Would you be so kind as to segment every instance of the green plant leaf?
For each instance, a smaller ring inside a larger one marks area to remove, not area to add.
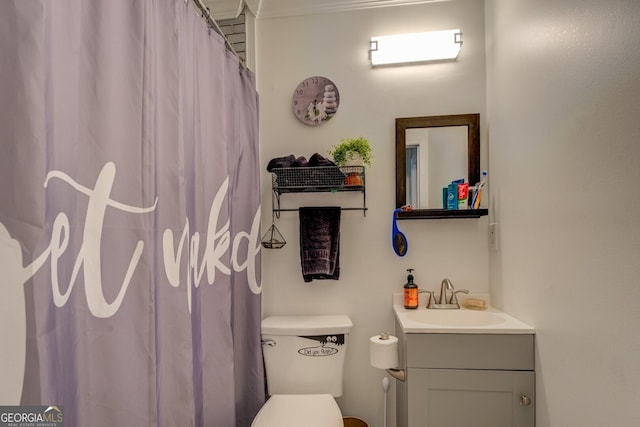
[[[341,143],[332,147],[329,151],[329,155],[332,156],[334,162],[339,166],[343,166],[346,162],[354,157],[354,154],[360,157],[366,166],[371,166],[372,150],[368,140],[363,137],[359,137],[355,138],[347,138],[341,139]]]

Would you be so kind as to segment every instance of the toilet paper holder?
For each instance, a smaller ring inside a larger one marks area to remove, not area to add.
[[[397,380],[404,382],[406,381],[406,371],[403,369],[391,368],[387,368],[386,371],[388,374]],[[390,334],[386,332],[381,332],[380,335],[380,339],[383,340],[388,340],[390,336]]]
[[[394,378],[403,382],[407,381],[406,380],[406,374],[405,370],[401,369],[390,368],[386,369],[386,372]]]

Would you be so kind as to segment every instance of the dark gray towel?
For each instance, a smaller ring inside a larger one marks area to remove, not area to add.
[[[280,157],[274,158],[270,160],[267,166],[267,171],[270,172],[276,168],[284,168],[291,167],[296,160],[296,158],[293,154],[289,154],[291,155]]]
[[[302,272],[305,283],[314,280],[330,279],[339,280],[339,262],[340,228],[341,207],[299,207],[300,231],[300,249]]]
[[[336,164],[327,158],[323,156],[318,153],[314,153],[310,158],[308,162],[308,166],[312,167],[325,166],[336,166]]]

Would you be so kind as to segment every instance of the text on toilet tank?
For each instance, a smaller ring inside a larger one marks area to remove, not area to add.
[[[306,347],[298,349],[298,353],[303,356],[314,357],[329,356],[337,354],[339,350],[336,346],[344,345],[345,339],[344,334],[336,334],[332,335],[306,336],[300,337],[303,338],[318,341],[320,346]]]

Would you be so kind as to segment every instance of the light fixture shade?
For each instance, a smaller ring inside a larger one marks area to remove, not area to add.
[[[414,63],[434,61],[456,60],[461,48],[461,33],[459,29],[439,31],[372,37],[370,43],[370,59],[373,66],[404,63]]]

